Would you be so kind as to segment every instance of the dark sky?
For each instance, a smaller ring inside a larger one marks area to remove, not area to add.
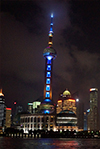
[[[32,102],[43,95],[44,81],[44,77],[45,61],[43,57],[43,52],[44,48],[48,46],[48,34],[50,26],[50,15],[52,11],[54,15],[54,22],[53,31],[54,29],[53,46],[57,52],[57,57],[54,61],[53,70],[53,99],[55,102],[59,98],[59,94],[63,92],[67,87],[71,93],[78,92],[79,99],[84,102],[85,106],[85,111],[89,106],[89,90],[92,86],[98,88],[100,92],[100,1],[94,0],[30,0],[20,0],[16,1],[2,0],[1,5],[1,81],[0,81],[6,101],[7,107],[13,107],[13,102],[17,101],[18,105],[22,105],[26,108],[28,102]],[[99,94],[99,101],[100,99],[100,93]],[[100,100],[99,105],[100,107]]]

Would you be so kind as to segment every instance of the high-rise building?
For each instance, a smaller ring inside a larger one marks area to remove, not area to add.
[[[6,108],[6,123],[5,124],[6,128],[11,127],[11,108]]]
[[[84,130],[87,130],[87,118],[88,114],[90,111],[90,109],[89,109],[85,112],[84,113]]]
[[[53,64],[53,60],[56,58],[57,54],[54,48],[53,49],[53,44],[52,40],[53,36],[53,14],[51,14],[51,21],[49,34],[49,38],[48,47],[44,49],[43,54],[43,55],[45,59],[45,75],[44,90],[44,100],[40,106],[41,112],[44,113],[48,113],[48,114],[53,112],[54,110],[54,106],[52,100],[52,74]]]
[[[6,113],[5,104],[5,100],[3,92],[2,94],[2,89],[0,89],[0,127],[4,127],[5,125],[5,111]]]
[[[28,103],[28,111],[29,113],[33,113],[33,103]]]
[[[67,89],[60,95],[61,97],[62,98],[58,100],[57,103],[56,113],[58,114],[59,113],[63,110],[69,110],[75,113],[76,115],[76,103],[75,105],[76,101],[74,98],[71,98],[71,94]]]
[[[84,128],[84,106],[83,102],[77,99],[76,102],[76,109],[77,121],[77,125],[79,130],[83,130]]]
[[[96,88],[90,88],[90,111],[88,115],[88,130],[98,130],[98,89]]]

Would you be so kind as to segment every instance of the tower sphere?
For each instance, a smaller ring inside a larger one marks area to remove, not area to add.
[[[46,59],[46,57],[50,56],[54,58],[56,58],[57,54],[55,49],[52,47],[49,47],[45,48],[43,52],[43,55]]]

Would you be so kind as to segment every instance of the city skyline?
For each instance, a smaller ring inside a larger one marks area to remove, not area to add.
[[[57,57],[53,67],[53,82],[52,86],[53,90],[53,101],[55,102],[59,99],[59,94],[67,88],[69,89],[71,93],[78,91],[80,100],[85,103],[85,109],[89,108],[89,88],[94,87],[100,89],[100,49],[99,51],[100,45],[99,39],[100,33],[99,27],[100,25],[100,21],[99,17],[100,13],[99,6],[99,2],[89,1],[85,2],[79,1],[74,2],[72,1],[48,1],[48,3],[44,1],[36,1],[34,0],[30,2],[27,1],[23,2],[14,1],[14,2],[9,1],[5,2],[4,0],[1,4],[2,5],[1,10],[1,38],[1,50],[2,48],[1,55],[2,53],[1,62],[1,86],[3,90],[3,94],[5,95],[6,103],[8,107],[13,107],[14,101],[22,105],[26,108],[28,102],[32,102],[41,96],[43,96],[44,76],[44,60],[42,56],[43,49],[48,45],[48,34],[50,21],[49,19],[52,11],[54,15],[54,47],[57,51]],[[100,95],[99,90],[98,93]],[[100,100],[99,105],[100,107]]]

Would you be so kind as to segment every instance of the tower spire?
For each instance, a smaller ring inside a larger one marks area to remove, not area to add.
[[[53,13],[51,13],[51,21],[50,25],[49,38],[49,42],[48,43],[49,47],[52,47],[53,43],[52,41],[53,35]]]

